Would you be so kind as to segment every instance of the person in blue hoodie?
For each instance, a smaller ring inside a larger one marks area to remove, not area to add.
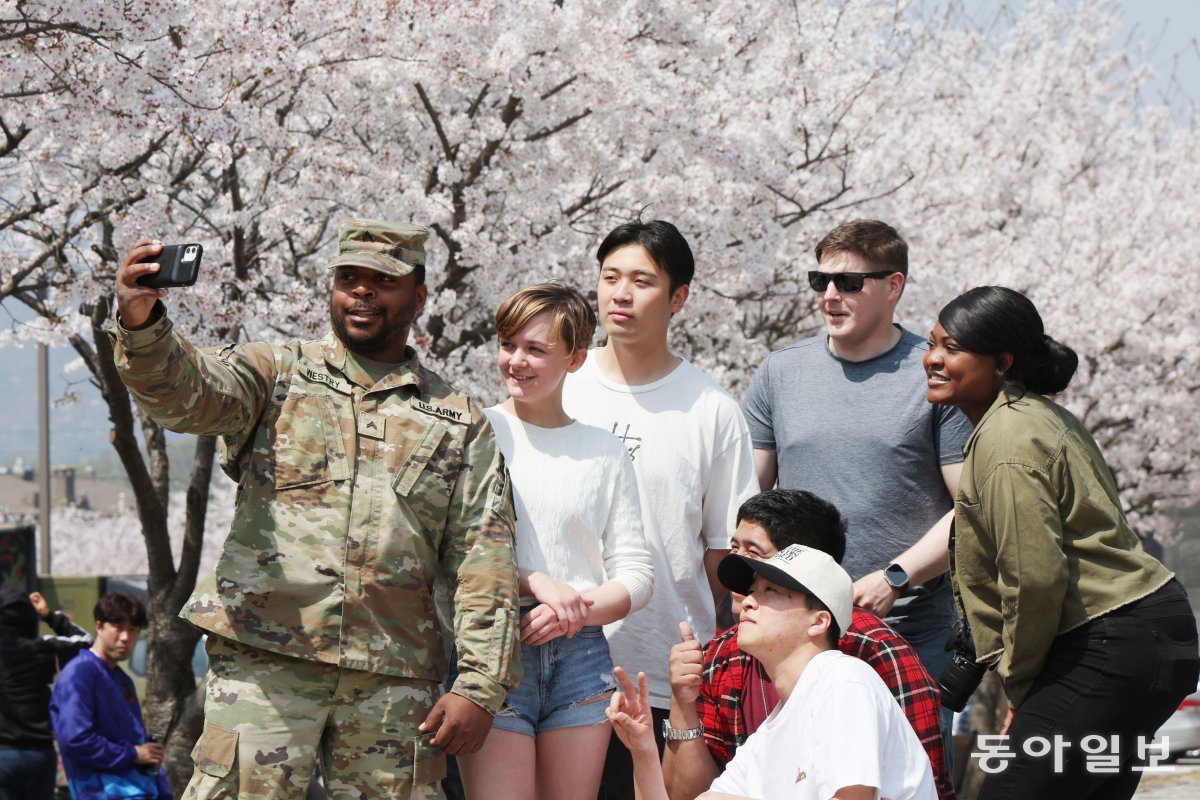
[[[162,765],[164,754],[163,744],[148,741],[134,684],[118,664],[129,657],[146,622],[146,611],[138,598],[118,593],[107,593],[95,605],[96,637],[90,649],[81,653],[64,668],[53,689],[49,711],[65,771],[74,799],[130,798],[156,800],[173,798]]]
[[[41,593],[28,594],[22,589],[0,590],[0,800],[51,800],[54,791],[56,762],[49,712],[50,686],[59,667],[91,643],[91,637],[59,610],[53,613]],[[56,634],[42,637],[37,634],[39,616]]]

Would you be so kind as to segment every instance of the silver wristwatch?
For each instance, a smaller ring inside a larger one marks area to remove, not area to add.
[[[669,741],[686,741],[698,739],[703,736],[703,724],[693,728],[680,730],[672,727],[667,719],[662,720],[662,731],[664,740]]]

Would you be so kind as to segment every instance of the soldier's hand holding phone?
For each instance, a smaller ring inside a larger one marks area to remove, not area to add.
[[[164,245],[157,239],[141,239],[126,255],[117,272],[116,289],[118,310],[122,326],[128,330],[135,330],[146,326],[149,322],[155,303],[166,294],[166,287],[194,285],[202,256],[202,247],[198,244]]]

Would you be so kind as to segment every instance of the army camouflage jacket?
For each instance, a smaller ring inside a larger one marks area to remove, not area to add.
[[[476,405],[422,365],[411,348],[407,364],[375,385],[332,334],[322,340],[276,346],[257,342],[209,353],[198,350],[176,333],[159,306],[158,318],[146,328],[130,332],[117,325],[113,335],[118,372],[142,409],[171,431],[222,436],[222,466],[238,484],[234,522],[213,573],[201,581],[180,614],[201,628],[254,647],[351,669],[440,681],[448,670],[434,599],[435,582],[451,588],[459,675],[452,689],[494,713],[520,677],[519,659],[515,659],[519,586],[513,551],[513,516],[507,474],[488,422]]]

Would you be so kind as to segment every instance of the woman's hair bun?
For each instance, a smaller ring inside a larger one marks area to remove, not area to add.
[[[1047,395],[1062,391],[1070,382],[1078,366],[1078,357],[1072,349],[1045,334],[1043,322],[1035,306],[1024,294],[1005,287],[983,286],[969,290],[948,303],[939,314],[939,322],[947,333],[969,352],[984,355],[1010,354],[1014,361],[1006,374],[1008,379],[1021,383],[1027,390]]]
[[[1043,337],[1043,348],[1041,353],[1027,361],[1023,383],[1029,390],[1045,395],[1057,394],[1067,388],[1078,367],[1079,358],[1073,349],[1047,335]]]

